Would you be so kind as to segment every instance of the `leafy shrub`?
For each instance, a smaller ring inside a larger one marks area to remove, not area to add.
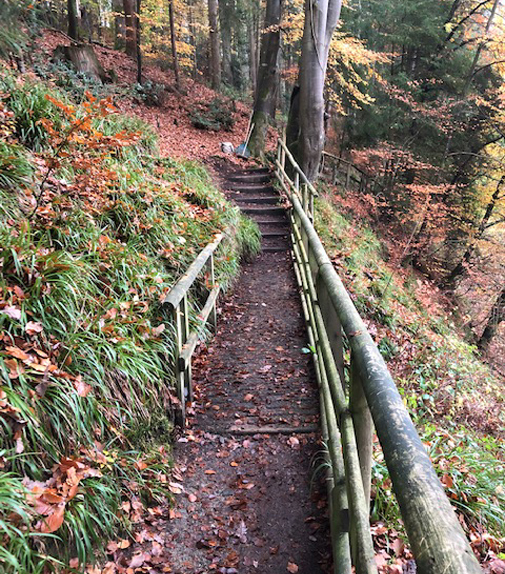
[[[146,104],[146,105],[158,107],[162,105],[164,100],[165,88],[164,84],[160,84],[146,80],[143,85],[137,83],[134,87],[134,96],[139,100]]]
[[[5,191],[0,189],[0,211],[10,216],[0,220],[0,489],[0,573],[39,574],[75,556],[84,564],[95,555],[99,547],[132,518],[119,511],[121,502],[134,496],[146,505],[167,494],[157,476],[165,472],[170,459],[155,446],[156,436],[166,438],[173,424],[168,416],[173,380],[166,367],[173,359],[174,335],[169,313],[159,302],[204,245],[218,232],[231,229],[216,255],[216,275],[225,288],[237,272],[240,251],[253,251],[258,232],[212,185],[209,174],[198,164],[151,157],[156,148],[156,135],[144,122],[112,112],[110,101],[98,101],[90,96],[81,106],[69,105],[56,91],[34,84],[41,101],[38,107],[27,97],[28,86],[8,78],[4,83],[16,130],[26,111],[51,104],[49,116],[34,126],[43,128],[44,153],[32,153],[43,171],[52,170],[43,190],[37,189],[38,207],[29,217],[4,202]],[[23,147],[12,144],[13,126],[3,134],[4,159],[12,157],[12,148],[22,159]],[[78,493],[68,494],[69,465],[78,468]],[[190,297],[191,325],[199,324],[199,294]],[[42,499],[51,488],[63,500],[57,504]],[[18,199],[18,194],[8,190],[6,197]],[[34,497],[45,504],[34,506]],[[152,449],[139,453],[138,446]]]
[[[20,186],[29,185],[32,180],[34,173],[34,167],[25,151],[21,146],[0,142],[0,188],[7,189],[15,189]]]
[[[20,54],[26,44],[26,36],[21,26],[13,26],[12,23],[18,21],[20,17],[20,10],[18,5],[13,2],[3,1],[0,5],[0,57],[5,58],[12,54]]]
[[[235,108],[233,102],[227,101],[219,98],[215,98],[207,103],[202,103],[201,107],[190,112],[189,116],[193,126],[199,129],[214,131],[221,131],[219,130],[231,131],[235,122],[234,116]]]
[[[20,143],[33,150],[39,150],[47,143],[48,134],[40,120],[51,120],[57,128],[61,128],[62,119],[57,106],[46,97],[49,92],[47,87],[41,83],[21,82],[8,73],[3,73],[0,77],[0,92],[6,94],[4,101],[6,105],[14,114],[15,130]],[[64,101],[68,99],[61,94],[57,93],[58,98]]]

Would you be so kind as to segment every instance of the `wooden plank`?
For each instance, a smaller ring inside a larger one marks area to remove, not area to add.
[[[179,355],[178,362],[180,369],[186,369],[190,364],[192,356],[200,338],[198,331],[192,331],[182,348]],[[209,316],[215,308],[216,301],[220,292],[220,286],[216,285],[212,290],[206,302],[204,307],[200,313],[199,316],[202,322],[202,326],[205,325]]]
[[[198,255],[182,276],[172,288],[162,303],[170,305],[174,308],[177,307],[194,282],[210,256],[217,248],[223,238],[223,234],[218,234],[213,242],[209,243]]]
[[[302,426],[304,427],[284,426],[232,426],[219,434],[253,435],[258,434],[271,434],[269,435],[281,434],[285,435],[290,434],[303,434],[319,432],[319,426],[315,425]]]

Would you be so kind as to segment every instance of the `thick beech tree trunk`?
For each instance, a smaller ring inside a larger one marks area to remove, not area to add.
[[[233,84],[232,61],[232,21],[234,13],[234,9],[233,0],[219,0],[218,4],[219,8],[219,17],[222,53],[222,58],[221,62],[222,66],[222,78],[225,83],[231,86]]]
[[[251,15],[251,19],[248,32],[249,34],[249,61],[250,79],[252,91],[254,93],[256,93],[257,87],[257,74],[258,70],[257,53],[257,37],[256,30],[257,32],[255,13],[254,15],[254,11]]]
[[[114,43],[114,48],[120,50],[125,49],[125,19],[123,11],[123,5],[121,0],[113,0],[114,20],[114,30],[115,34]]]
[[[211,85],[214,90],[219,90],[221,83],[220,51],[219,44],[220,44],[218,24],[218,0],[208,0],[209,28],[210,26],[210,67]]]
[[[78,13],[77,4],[76,0],[67,0],[68,20],[68,34],[73,40],[78,40]]]
[[[260,63],[258,71],[254,110],[251,123],[252,131],[249,147],[253,156],[262,156],[264,152],[266,136],[270,120],[275,117],[277,99],[279,70],[278,65],[278,59],[280,43],[280,24],[282,12],[282,0],[267,0],[264,30],[261,41]]]
[[[310,180],[314,180],[317,176],[325,139],[324,126],[324,88],[329,48],[333,33],[339,18],[341,6],[341,0],[306,0],[305,9],[305,19],[299,79],[300,89],[300,129],[297,159],[302,169]]]
[[[169,17],[171,40],[171,47],[173,63],[174,70],[175,82],[178,90],[180,88],[180,72],[176,41],[175,28],[174,14],[173,5],[173,0],[169,0],[168,11],[169,9]]]
[[[505,287],[503,287],[492,308],[485,328],[478,342],[478,346],[482,349],[487,349],[499,326],[505,319]]]
[[[137,47],[136,34],[136,4],[135,0],[123,0],[123,6],[125,17],[125,52],[133,58],[136,58]]]

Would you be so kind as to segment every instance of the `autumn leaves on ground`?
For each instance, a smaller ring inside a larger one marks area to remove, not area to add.
[[[171,317],[160,301],[194,258],[218,231],[227,234],[216,258],[218,280],[226,290],[236,283],[241,264],[255,257],[259,244],[258,229],[217,190],[218,175],[212,168],[231,162],[243,168],[245,162],[221,153],[220,142],[242,143],[247,137],[250,106],[212,91],[201,79],[182,74],[182,88],[176,88],[173,71],[144,63],[144,88],[135,84],[135,61],[121,52],[99,45],[93,46],[105,71],[114,71],[116,82],[105,86],[73,71],[68,64],[51,60],[55,47],[70,44],[66,35],[48,29],[30,39],[20,63],[4,29],[0,27],[0,46],[8,45],[0,65],[0,407],[0,571],[41,574],[51,571],[105,574],[144,572],[267,572],[265,563],[279,572],[331,571],[326,504],[321,482],[320,444],[317,433],[273,438],[214,436],[204,424],[257,413],[269,398],[240,387],[250,373],[230,357],[230,330],[218,332],[215,345],[202,349],[196,365],[198,399],[190,411],[192,427],[184,434],[174,429],[172,414],[178,403],[169,368],[175,351]],[[503,400],[500,376],[481,360],[453,303],[426,275],[403,264],[411,242],[392,224],[391,205],[381,205],[385,194],[352,189],[341,173],[336,185],[322,182],[316,217],[318,232],[389,366],[477,556],[490,573],[503,573]],[[381,452],[376,443],[371,513],[377,565],[383,573],[414,572],[414,566]],[[292,338],[270,343],[275,316],[262,326],[263,346],[243,338],[241,348],[258,369],[274,370],[280,387],[295,379],[304,398],[314,391],[302,330],[295,351]],[[222,299],[222,323],[239,329],[254,303],[253,317],[266,318],[261,305],[238,287]],[[355,156],[355,164],[370,169],[371,179],[383,177],[376,165],[384,158],[384,180],[394,179],[396,150]],[[294,504],[301,527],[285,534],[285,516],[275,506]],[[458,287],[477,290],[489,275],[476,272]],[[352,90],[348,76],[332,72],[363,106],[368,98]],[[415,188],[420,204],[440,190]],[[263,271],[253,281],[258,296],[269,276]],[[223,409],[208,398],[212,391],[227,403]],[[192,322],[198,323],[198,304],[191,300]],[[300,321],[300,309],[290,309],[289,320]],[[267,137],[267,151],[273,148],[275,133]],[[367,55],[356,40],[357,59]],[[374,56],[375,63],[388,62],[386,55]],[[218,366],[235,376],[219,376]]]

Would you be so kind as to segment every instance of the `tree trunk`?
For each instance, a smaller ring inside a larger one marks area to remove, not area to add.
[[[178,56],[176,42],[175,27],[173,5],[173,0],[169,0],[168,8],[169,10],[169,17],[171,40],[171,47],[173,63],[175,80],[176,85],[178,90],[180,87],[180,73]]]
[[[67,0],[68,18],[68,35],[74,40],[78,40],[78,17],[77,0]]]
[[[485,328],[478,342],[478,347],[484,350],[487,349],[499,326],[505,319],[505,287],[503,287],[492,308]]]
[[[300,88],[298,84],[295,84],[292,91],[286,131],[286,145],[294,157],[298,157],[299,140],[300,130]],[[291,179],[294,175],[292,166],[290,162],[287,162],[285,168],[288,175]]]
[[[118,50],[123,50],[125,47],[125,18],[122,12],[123,8],[121,0],[113,0],[114,20],[114,31],[115,35],[114,42],[114,48]]]
[[[324,128],[324,88],[328,55],[331,39],[339,18],[341,6],[341,0],[306,0],[305,9],[305,20],[303,37],[299,79],[300,87],[300,127],[299,146],[297,158],[301,168],[312,182],[317,176],[325,139]]]
[[[125,17],[125,51],[130,57],[135,58],[137,49],[135,11],[135,0],[123,0],[123,6]]]
[[[479,43],[479,44],[476,52],[468,75],[465,84],[463,91],[463,95],[466,95],[470,86],[479,60],[486,41],[486,39]],[[489,33],[500,2],[500,0],[495,0],[488,19],[484,33],[484,37],[487,37]]]
[[[500,191],[502,186],[505,182],[505,176],[502,176],[488,204],[484,215],[480,223],[477,231],[474,240],[469,243],[462,258],[454,268],[447,278],[447,283],[449,284],[453,283],[458,277],[464,273],[466,264],[469,262],[474,251],[476,242],[481,239],[487,227],[489,221],[492,216],[495,207],[500,197]]]
[[[256,20],[254,10],[251,15],[251,18],[248,31],[249,33],[249,60],[250,78],[252,93],[256,94],[257,86],[257,75],[258,71],[257,50]]]
[[[232,24],[233,8],[231,0],[219,0],[218,4],[219,8],[219,17],[222,52],[222,78],[226,84],[231,85],[233,84],[232,61],[232,44],[231,40],[232,36]]]
[[[137,83],[142,85],[142,64],[141,41],[141,25],[140,21],[141,5],[141,0],[136,0],[136,14],[135,18],[136,46],[137,75]]]
[[[208,0],[209,25],[210,29],[210,67],[211,85],[214,90],[219,90],[221,83],[220,50],[219,45],[220,41],[219,37],[218,20],[218,0]]]
[[[255,99],[254,110],[251,122],[252,128],[249,147],[252,155],[259,157],[263,156],[268,127],[271,119],[275,117],[277,99],[279,71],[278,64],[278,59],[280,43],[280,25],[282,10],[282,0],[267,0],[264,30],[261,40],[261,46],[260,61]]]

